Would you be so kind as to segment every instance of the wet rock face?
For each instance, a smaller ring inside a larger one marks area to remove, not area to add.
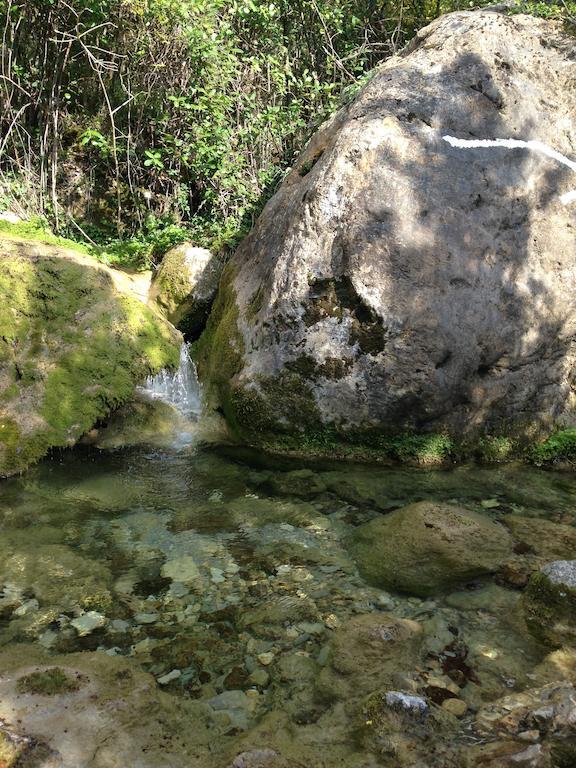
[[[150,289],[149,297],[152,302],[156,302],[168,319],[192,340],[197,339],[205,325],[208,314],[216,292],[222,269],[222,261],[205,248],[197,247],[190,243],[182,243],[169,250],[165,255],[153,279]]]
[[[528,628],[535,637],[542,642],[553,647],[567,646],[576,647],[576,560],[552,562],[542,567],[539,572],[534,573],[531,577],[523,597],[524,614]]]
[[[419,502],[379,517],[357,528],[352,537],[350,549],[364,578],[375,585],[421,596],[431,595],[463,582],[495,571],[511,552],[511,539],[505,528],[480,514],[448,505],[429,502]]]
[[[513,434],[573,415],[570,390],[574,374],[576,310],[573,204],[563,206],[558,197],[574,186],[573,174],[566,166],[529,149],[452,147],[443,137],[536,139],[573,158],[574,152],[568,115],[575,113],[576,97],[568,84],[575,74],[574,41],[553,24],[527,16],[508,17],[487,11],[446,15],[421,32],[409,49],[382,65],[352,103],[337,113],[313,138],[233,259],[201,348],[201,371],[233,426],[254,442],[278,433],[335,428],[348,434],[446,431],[458,439],[484,432]]]

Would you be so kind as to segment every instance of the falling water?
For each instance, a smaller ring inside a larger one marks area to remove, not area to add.
[[[187,418],[198,418],[201,407],[201,393],[195,365],[190,355],[188,344],[184,343],[181,348],[179,365],[176,371],[172,372],[165,369],[156,375],[149,377],[141,391],[147,396],[153,399],[160,400],[171,405]]]

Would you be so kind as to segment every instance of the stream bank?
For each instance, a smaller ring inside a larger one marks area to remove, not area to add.
[[[95,768],[124,765],[217,768],[245,766],[390,767],[432,765],[436,768],[523,765],[512,758],[528,749],[539,758],[525,765],[560,766],[549,756],[572,726],[528,714],[546,706],[568,707],[575,678],[573,651],[548,649],[533,638],[523,619],[522,591],[532,573],[549,560],[572,556],[576,539],[575,476],[510,464],[492,469],[466,465],[448,471],[324,464],[313,467],[227,455],[192,444],[148,444],[103,452],[89,445],[54,454],[21,477],[0,484],[2,538],[0,620],[0,718],[61,756],[55,765]],[[465,508],[506,532],[513,542],[494,574],[462,577],[457,583],[424,598],[368,584],[359,571],[350,544],[354,532],[385,514],[418,502]],[[55,713],[52,719],[37,718],[43,711]],[[127,715],[109,717],[118,708]]]

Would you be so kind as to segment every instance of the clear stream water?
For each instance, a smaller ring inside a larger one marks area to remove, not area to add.
[[[543,655],[514,616],[520,592],[491,579],[467,585],[447,595],[424,599],[389,593],[365,584],[347,553],[346,537],[354,527],[380,514],[412,502],[429,499],[454,503],[497,519],[512,515],[544,518],[573,526],[576,521],[576,475],[511,465],[491,468],[464,466],[445,471],[327,464],[305,467],[238,452],[209,450],[178,439],[164,449],[142,445],[107,452],[86,446],[55,454],[21,476],[0,482],[0,647],[30,641],[59,654],[85,649],[128,656],[161,681],[159,685],[179,696],[210,700],[226,691],[257,690],[260,704],[258,714],[233,707],[223,733],[241,733],[272,707],[289,711],[297,727],[319,717],[312,687],[303,689],[300,675],[279,674],[279,657],[304,658],[321,667],[333,631],[357,614],[380,611],[423,622],[431,644],[442,650],[456,634],[467,650],[467,664],[474,670],[462,693],[473,711],[483,702],[529,686],[531,672]],[[188,383],[160,380],[148,383],[148,390],[194,414],[200,398],[191,369],[187,369]],[[100,625],[83,634],[71,623],[88,609],[103,617]],[[15,591],[26,609],[4,611]]]

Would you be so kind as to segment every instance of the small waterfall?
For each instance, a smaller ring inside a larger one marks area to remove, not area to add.
[[[172,373],[165,369],[156,375],[147,378],[145,385],[141,388],[141,392],[150,398],[160,400],[173,406],[185,417],[195,419],[199,418],[201,407],[201,392],[195,365],[190,355],[188,344],[183,343],[180,352],[180,359],[178,369]]]

